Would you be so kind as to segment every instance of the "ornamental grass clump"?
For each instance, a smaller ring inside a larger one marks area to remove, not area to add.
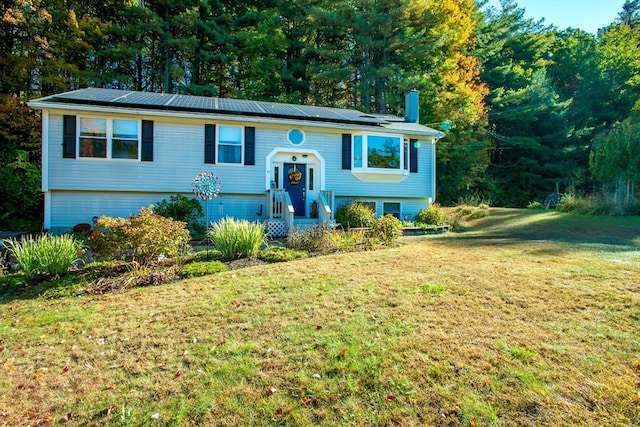
[[[214,245],[217,250],[222,254],[223,259],[232,259],[238,257],[252,257],[257,255],[259,250],[265,239],[265,226],[258,222],[253,222],[243,219],[237,220],[231,217],[221,219],[217,222],[212,224],[211,228],[207,232],[207,236]]]
[[[5,244],[9,252],[17,261],[23,274],[29,279],[34,277],[39,274],[47,274],[52,276],[61,275],[67,272],[73,263],[78,259],[79,253],[82,247],[82,243],[69,235],[53,236],[49,234],[45,234],[36,237],[32,236],[23,237],[19,240],[15,239],[11,239],[5,240]]]

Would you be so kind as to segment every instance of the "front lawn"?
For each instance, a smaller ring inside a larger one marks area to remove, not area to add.
[[[640,317],[640,222],[637,217],[596,219],[556,213],[518,210],[492,210],[491,216],[469,223],[466,233],[402,238],[403,245],[389,249],[307,258],[283,263],[259,265],[153,287],[136,288],[122,293],[76,297],[12,299],[0,303],[0,418],[5,425],[181,425],[257,426],[504,425],[636,425],[640,423]]]

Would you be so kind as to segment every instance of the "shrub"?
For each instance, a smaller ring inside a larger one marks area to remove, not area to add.
[[[614,199],[610,196],[605,195],[597,196],[583,196],[572,193],[567,193],[562,195],[556,209],[562,212],[570,212],[579,214],[594,215],[601,215],[614,216],[624,214],[624,207],[614,201]]]
[[[534,202],[530,202],[527,206],[527,209],[530,209],[535,210],[544,208],[544,205],[541,203],[537,201],[532,201]]]
[[[148,208],[142,207],[136,216],[132,216],[128,219],[108,217],[104,216],[99,218],[94,226],[102,232],[92,234],[90,238],[90,247],[94,254],[107,260],[128,260],[135,261],[143,265],[147,265],[156,260],[162,255],[166,257],[175,257],[187,248],[190,236],[185,223],[160,216],[152,213],[152,207]]]
[[[284,262],[290,261],[298,259],[303,259],[308,257],[308,252],[303,250],[288,248],[287,247],[273,246],[261,251],[258,257],[262,260],[269,263]]]
[[[439,205],[434,203],[428,207],[421,210],[415,217],[415,221],[422,224],[431,225],[442,225],[446,223],[448,219],[446,214]]]
[[[342,251],[349,252],[359,250],[365,243],[365,234],[361,232],[356,232],[348,230],[346,231],[336,231],[330,234],[329,239],[329,244],[332,251]]]
[[[393,243],[403,235],[403,227],[400,220],[392,215],[388,214],[376,219],[371,226],[371,230],[368,231],[368,235],[384,245],[388,245]]]
[[[6,240],[5,243],[9,252],[17,261],[26,278],[31,278],[38,274],[60,275],[66,273],[72,264],[77,260],[82,244],[69,235],[55,236],[44,234],[38,237],[27,236],[19,240],[11,239]]]
[[[219,250],[213,249],[210,249],[206,250],[198,251],[194,256],[194,261],[202,261],[221,260],[224,258],[222,254]]]
[[[462,205],[477,207],[484,207],[488,208],[491,204],[491,200],[486,198],[478,193],[468,194],[462,197],[459,197],[457,205],[459,206]]]
[[[181,275],[185,277],[198,277],[217,273],[227,271],[227,268],[225,264],[219,261],[199,261],[185,264],[181,270]]]
[[[288,248],[299,249],[307,251],[316,251],[325,249],[327,246],[329,241],[329,237],[331,233],[327,226],[322,224],[318,224],[309,227],[296,229],[289,232],[286,238],[285,243]]]
[[[212,225],[212,226],[207,232],[207,236],[213,243],[215,247],[222,255],[223,259],[231,259],[237,257],[251,257],[257,255],[258,251],[265,240],[265,225],[258,222],[252,222],[243,219],[239,220],[229,217],[220,220]]]
[[[163,217],[185,222],[190,230],[196,234],[203,234],[207,228],[201,224],[199,219],[203,217],[203,209],[201,204],[196,198],[188,198],[180,194],[174,196],[170,196],[169,200],[164,199],[157,204],[154,209],[154,213]]]
[[[485,217],[489,216],[489,212],[488,208],[468,206],[464,205],[466,206],[461,206],[457,208],[454,212],[454,216],[460,219],[465,218],[463,219],[471,220]]]
[[[336,211],[335,216],[336,221],[346,228],[370,227],[375,219],[375,212],[370,204],[362,202],[351,202],[340,206]]]

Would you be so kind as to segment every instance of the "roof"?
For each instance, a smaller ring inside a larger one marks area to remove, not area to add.
[[[366,114],[356,110],[247,100],[187,95],[97,88],[87,88],[49,96],[30,101],[30,105],[41,108],[48,104],[59,105],[67,104],[109,107],[132,108],[142,110],[158,110],[232,115],[302,120],[382,127],[392,130],[404,131],[438,138],[443,137],[443,133],[419,124],[406,122],[403,118]],[[402,123],[410,126],[403,128]]]

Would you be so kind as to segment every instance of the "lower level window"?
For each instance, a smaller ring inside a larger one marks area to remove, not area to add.
[[[387,202],[383,203],[383,215],[388,215],[388,214],[392,215],[397,218],[400,218],[400,203],[396,202]]]

